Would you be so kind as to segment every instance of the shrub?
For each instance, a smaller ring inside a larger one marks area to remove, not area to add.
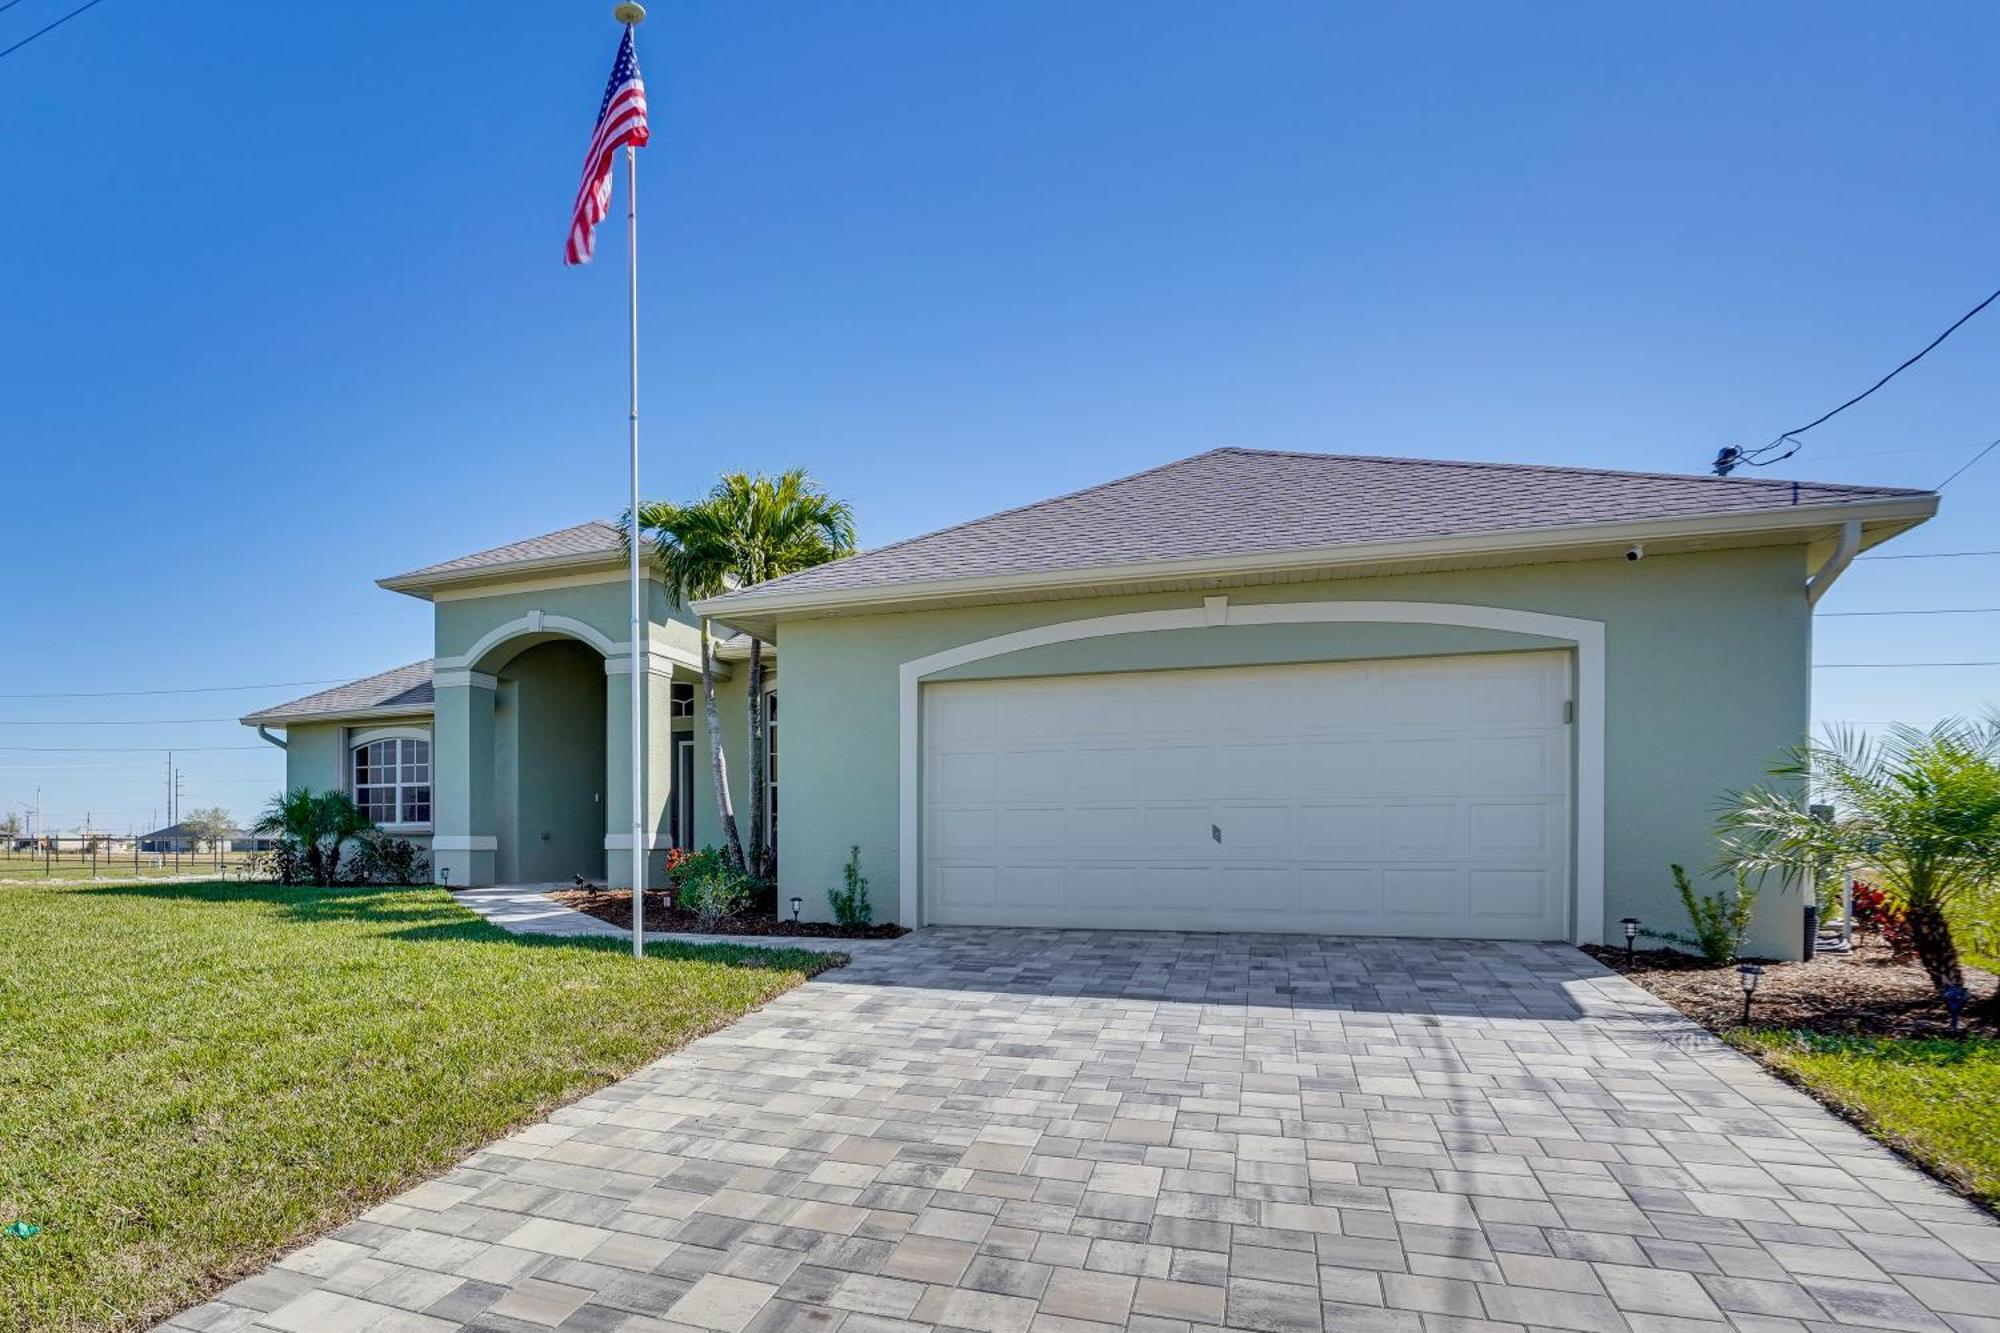
[[[413,885],[429,882],[430,862],[423,850],[410,840],[377,832],[362,836],[346,866],[347,875],[358,883],[374,885]]]
[[[304,850],[295,842],[289,839],[281,839],[269,850],[259,855],[256,861],[258,873],[272,882],[283,885],[312,884],[312,875]]]
[[[711,928],[745,910],[750,901],[751,881],[742,872],[721,863],[718,855],[713,863],[692,872],[684,871],[678,885],[678,900],[681,907],[695,917],[702,927]]]
[[[828,890],[828,900],[836,922],[844,927],[864,927],[871,923],[873,911],[869,896],[868,880],[861,874],[859,866],[859,846],[851,846],[850,856],[843,870],[843,888]]]
[[[1737,957],[1750,924],[1758,891],[1739,870],[1734,888],[1717,895],[1696,895],[1683,867],[1676,864],[1671,867],[1677,890],[1691,920],[1697,947],[1706,960],[1718,966],[1728,963]]]

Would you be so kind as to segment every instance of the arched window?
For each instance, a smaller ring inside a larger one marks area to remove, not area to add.
[[[353,798],[363,814],[379,826],[428,825],[431,821],[431,740],[420,736],[401,735],[360,740],[352,749]]]

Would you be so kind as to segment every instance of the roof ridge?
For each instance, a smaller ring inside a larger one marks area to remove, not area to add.
[[[1257,456],[1365,462],[1424,467],[1470,468],[1575,475],[1625,477],[1767,488],[1796,486],[1855,492],[1913,494],[1930,493],[1928,488],[1883,486],[1798,479],[1726,476],[1698,473],[1592,467],[1576,464],[1548,464],[1462,459],[1443,459],[1373,454],[1330,453],[1235,446],[1226,446],[1181,461],[1188,462],[1217,453]]]

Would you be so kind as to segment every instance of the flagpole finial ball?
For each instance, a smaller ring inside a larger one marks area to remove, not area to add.
[[[614,9],[614,18],[621,24],[632,26],[642,23],[646,17],[646,11],[642,4],[634,3],[620,3]]]

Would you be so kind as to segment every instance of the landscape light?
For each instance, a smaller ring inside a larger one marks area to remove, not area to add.
[[[1962,1012],[1968,996],[1967,988],[1962,985],[1953,985],[1944,989],[1942,996],[1949,1014],[1949,1026],[1951,1031],[1955,1032],[1959,1031]]]
[[[1640,923],[1639,918],[1628,916],[1621,919],[1626,945],[1628,966],[1633,962],[1636,937],[1639,931]]]
[[[1748,1026],[1750,1019],[1752,998],[1763,970],[1761,966],[1753,963],[1746,963],[1738,966],[1739,981],[1743,994],[1743,1025]]]
[[[795,925],[799,922],[802,905],[802,897],[795,896],[790,899],[790,904],[792,911]]]
[[[450,867],[440,867],[440,881],[443,886],[449,888]]]

